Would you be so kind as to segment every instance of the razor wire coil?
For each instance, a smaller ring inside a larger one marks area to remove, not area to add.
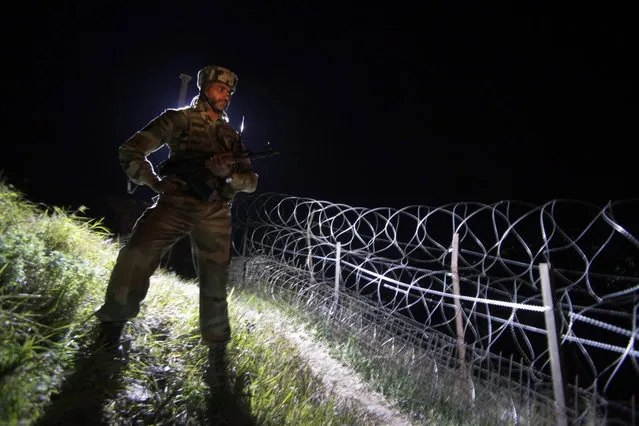
[[[235,229],[244,234],[243,253],[248,256],[265,256],[309,275],[312,284],[338,282],[342,291],[372,302],[388,314],[399,315],[429,333],[449,337],[454,348],[456,303],[460,305],[466,343],[477,358],[485,357],[487,352],[505,351],[528,360],[540,369],[528,375],[534,380],[545,380],[549,363],[543,314],[547,309],[542,300],[539,267],[543,262],[551,265],[557,303],[555,309],[562,346],[588,374],[573,371],[584,389],[604,383],[608,386],[627,377],[614,377],[622,372],[639,377],[637,341],[639,298],[639,244],[638,235],[639,200],[611,201],[602,207],[576,200],[552,200],[540,206],[514,201],[502,201],[491,204],[457,203],[439,207],[409,206],[402,208],[364,208],[280,194],[266,193],[242,198],[233,205]],[[458,271],[451,271],[452,243],[455,234],[459,235]],[[460,294],[453,293],[453,278],[459,278]],[[309,285],[300,285],[300,291],[308,291]]]

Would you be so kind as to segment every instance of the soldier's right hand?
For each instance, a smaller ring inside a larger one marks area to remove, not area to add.
[[[165,178],[159,179],[156,183],[151,186],[151,190],[152,189],[159,194],[162,193],[169,193],[174,192],[180,189],[186,188],[187,184],[184,180],[174,176],[170,176]]]
[[[233,159],[233,154],[230,152],[226,152],[220,153],[214,155],[211,159],[207,160],[206,167],[216,176],[222,178],[226,178],[230,175],[232,171]]]

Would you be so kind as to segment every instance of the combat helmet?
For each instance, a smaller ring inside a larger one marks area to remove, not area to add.
[[[227,68],[216,65],[209,65],[198,71],[197,80],[197,86],[200,91],[203,91],[210,83],[217,82],[225,83],[231,87],[231,92],[235,92],[238,82],[238,78],[236,74]]]

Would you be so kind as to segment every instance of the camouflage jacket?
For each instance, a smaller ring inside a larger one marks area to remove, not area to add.
[[[119,147],[119,160],[124,171],[134,184],[151,186],[160,180],[147,156],[166,144],[170,150],[169,157],[186,157],[204,153],[239,152],[245,150],[240,138],[240,134],[228,123],[228,117],[224,115],[213,121],[207,113],[211,106],[196,96],[190,106],[178,109],[168,109],[151,121]],[[224,194],[226,199],[230,199],[238,192],[254,192],[257,186],[258,176],[254,171],[250,160],[244,159],[234,164],[229,184],[219,179],[219,192]]]

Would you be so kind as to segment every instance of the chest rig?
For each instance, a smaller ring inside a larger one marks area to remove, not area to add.
[[[216,154],[241,150],[241,141],[239,132],[223,119],[213,121],[201,108],[186,108],[180,111],[186,115],[187,126],[179,135],[175,135],[169,143],[170,157],[174,160],[180,160],[189,161],[195,158],[205,158]],[[221,188],[224,184],[224,180],[214,175],[202,162],[202,166],[176,175],[188,183],[188,192],[200,199],[208,201],[230,201],[221,195]]]

